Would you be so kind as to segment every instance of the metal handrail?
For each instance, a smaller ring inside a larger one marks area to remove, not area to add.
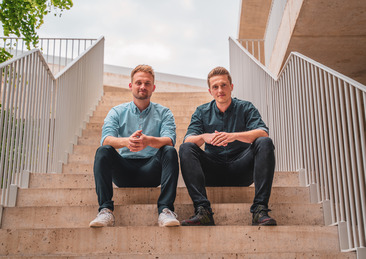
[[[238,39],[238,43],[239,41],[245,49],[246,48],[249,52],[251,54],[258,59],[261,63],[265,64],[265,56],[261,53],[264,53],[264,40],[262,39]]]
[[[0,64],[0,81],[1,85],[0,99],[1,103],[0,114],[0,166],[1,194],[0,205],[9,206],[14,206],[17,187],[26,187],[30,172],[61,172],[62,164],[67,162],[68,154],[72,151],[72,147],[96,106],[102,95],[103,89],[104,39],[102,36],[91,46],[70,62],[55,77],[41,52],[37,49],[29,51]]]
[[[366,242],[366,189],[365,185],[366,159],[366,86],[359,83],[313,60],[298,53],[291,53],[278,77],[274,76],[261,64],[237,41],[230,38],[230,65],[233,81],[238,87],[234,86],[234,95],[252,102],[257,106],[269,128],[276,147],[276,169],[280,171],[285,170],[301,170],[304,174],[304,184],[310,186],[312,202],[323,202],[325,221],[326,225],[338,225],[341,250],[346,251],[364,249]]]
[[[37,47],[41,51],[43,55],[50,67],[51,71],[55,74],[65,67],[69,63],[87,49],[95,43],[98,40],[94,38],[85,38],[81,39],[77,38],[39,38]],[[7,49],[10,53],[16,57],[27,51],[24,38],[8,37],[0,37],[0,43],[1,41],[0,47]]]

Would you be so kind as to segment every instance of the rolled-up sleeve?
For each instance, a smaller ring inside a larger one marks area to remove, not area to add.
[[[109,136],[118,137],[118,130],[119,126],[118,119],[118,114],[115,109],[112,108],[109,112],[104,121],[104,123],[102,129],[101,145],[103,145],[105,138]]]
[[[269,134],[269,130],[265,123],[263,121],[259,112],[252,103],[249,103],[249,108],[247,109],[246,116],[247,120],[246,121],[246,126],[247,130],[250,130],[261,129],[265,131]]]
[[[164,113],[162,120],[162,124],[160,134],[161,137],[167,137],[171,138],[173,146],[175,146],[176,140],[176,126],[173,114],[172,113],[169,109],[166,109],[166,110]]]
[[[192,115],[190,125],[189,125],[185,136],[183,142],[184,142],[187,137],[195,135],[200,135],[204,133],[202,119],[201,115],[201,111],[197,108],[193,114]]]

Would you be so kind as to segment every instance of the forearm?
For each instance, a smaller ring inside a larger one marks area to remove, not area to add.
[[[203,134],[199,135],[192,135],[187,137],[184,141],[184,143],[189,142],[194,143],[200,147],[201,146],[205,143],[205,140],[204,135],[209,135],[207,134]]]
[[[232,136],[232,141],[236,141],[235,140],[247,143],[253,143],[257,138],[262,137],[268,137],[268,133],[265,131],[261,129],[255,129],[257,130],[253,130],[244,132],[236,132],[230,133]]]
[[[167,137],[161,137],[145,136],[147,140],[147,146],[149,146],[155,148],[159,148],[166,145],[173,146],[173,144],[171,138]]]
[[[103,142],[103,145],[109,145],[115,148],[115,149],[119,149],[125,147],[127,147],[129,144],[129,138],[123,137],[117,137],[109,136],[105,138]]]

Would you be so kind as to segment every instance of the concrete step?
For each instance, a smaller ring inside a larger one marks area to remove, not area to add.
[[[64,164],[62,170],[62,174],[93,174],[93,163],[84,164],[80,163],[71,163],[69,162],[68,164]]]
[[[174,113],[174,111],[175,111],[187,110],[193,112],[196,110],[196,107],[190,104],[188,104],[185,102],[180,103],[176,101],[177,102],[173,102],[168,108]],[[114,106],[108,105],[104,105],[98,105],[95,111],[96,112],[103,112],[105,113],[109,111]]]
[[[87,228],[22,229],[0,230],[0,248],[2,255],[50,255],[93,255],[104,254],[116,255],[120,253],[144,254],[197,253],[222,253],[226,251],[233,253],[322,253],[332,253],[339,250],[337,227],[307,226],[282,226],[270,227],[236,226],[188,227],[164,228],[151,226],[115,227],[95,229]]]
[[[82,206],[97,205],[97,197],[95,188],[69,188],[47,189],[19,189],[16,203],[16,207],[44,206]],[[142,204],[156,204],[160,191],[160,187],[154,188],[118,188],[114,189],[114,195],[113,199],[115,205]],[[207,193],[208,197],[212,203],[252,203],[254,196],[254,187],[207,187]],[[310,203],[309,189],[305,187],[273,187],[271,193],[270,204],[281,203],[302,203],[306,204]],[[191,204],[192,202],[185,187],[178,187],[175,204]]]
[[[95,186],[93,173],[91,171],[90,173],[70,174],[63,174],[65,173],[57,174],[35,173],[31,173],[30,180],[29,188],[92,188]],[[275,172],[273,183],[274,188],[275,187],[285,186],[289,187],[293,186],[294,187],[299,186],[299,179],[298,172]]]
[[[349,252],[345,253],[339,252],[328,252],[303,252],[283,253],[279,252],[247,253],[233,253],[227,252],[213,253],[209,252],[203,253],[177,253],[161,254],[159,253],[155,254],[148,253],[144,254],[118,253],[116,255],[104,254],[93,255],[89,254],[85,255],[66,255],[68,256],[57,255],[57,258],[62,259],[117,259],[121,258],[138,259],[185,259],[247,259],[267,259],[271,258],[290,259],[307,259],[311,258],[326,259],[356,259],[356,252]],[[47,259],[54,258],[55,254],[51,254],[48,256],[37,255],[33,256],[26,256],[26,258]],[[25,259],[23,256],[0,256],[0,258]]]
[[[201,92],[154,92],[151,98],[152,99],[156,99],[160,98],[162,99],[166,98],[171,100],[172,98],[177,99],[177,98],[182,99],[190,99],[194,98],[201,99],[212,99],[212,97],[208,91],[208,88]],[[107,91],[109,92],[104,92],[103,98],[113,98],[130,97],[131,100],[131,92],[129,91],[111,92]]]
[[[22,207],[4,208],[1,229],[41,228],[74,228],[87,227],[90,221],[94,219],[98,210],[98,206],[67,206],[63,207],[51,206],[43,206],[39,207]],[[279,225],[284,225],[288,226],[297,225],[308,225],[312,226],[317,225],[324,225],[323,216],[320,204],[295,204],[277,203],[270,206],[271,211],[270,215],[276,219]],[[156,204],[130,205],[116,206],[114,213],[116,222],[116,226],[158,226],[157,221],[158,213]],[[216,225],[227,225],[250,226],[252,218],[250,211],[251,204],[247,203],[241,203],[237,204],[212,204],[212,208],[214,212],[214,217]],[[189,204],[179,204],[175,206],[175,211],[178,215],[178,220],[189,219],[194,213],[193,206]]]
[[[202,104],[210,102],[213,99],[206,99],[194,97],[189,99],[185,99],[180,97],[169,97],[167,98],[153,98],[152,97],[151,102],[158,103],[164,106],[169,108],[172,107],[177,106],[177,104],[182,104],[189,105],[193,108],[194,108]],[[129,99],[124,98],[114,97],[104,97],[100,100],[99,105],[106,105],[110,107],[113,107],[118,105],[122,103],[131,102],[133,98],[127,98]]]

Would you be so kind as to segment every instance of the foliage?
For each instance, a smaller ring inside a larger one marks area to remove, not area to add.
[[[55,16],[60,15],[66,9],[70,9],[73,5],[72,0],[0,0],[0,22],[2,23],[4,35],[8,37],[14,35],[18,37],[23,37],[28,50],[29,50],[33,47],[37,46],[39,37],[36,31],[44,22],[44,16],[52,12],[53,12]],[[0,50],[0,59],[1,61],[7,57],[3,54],[5,50]]]
[[[3,48],[0,48],[0,63],[2,63],[11,58],[12,58],[12,55]]]

